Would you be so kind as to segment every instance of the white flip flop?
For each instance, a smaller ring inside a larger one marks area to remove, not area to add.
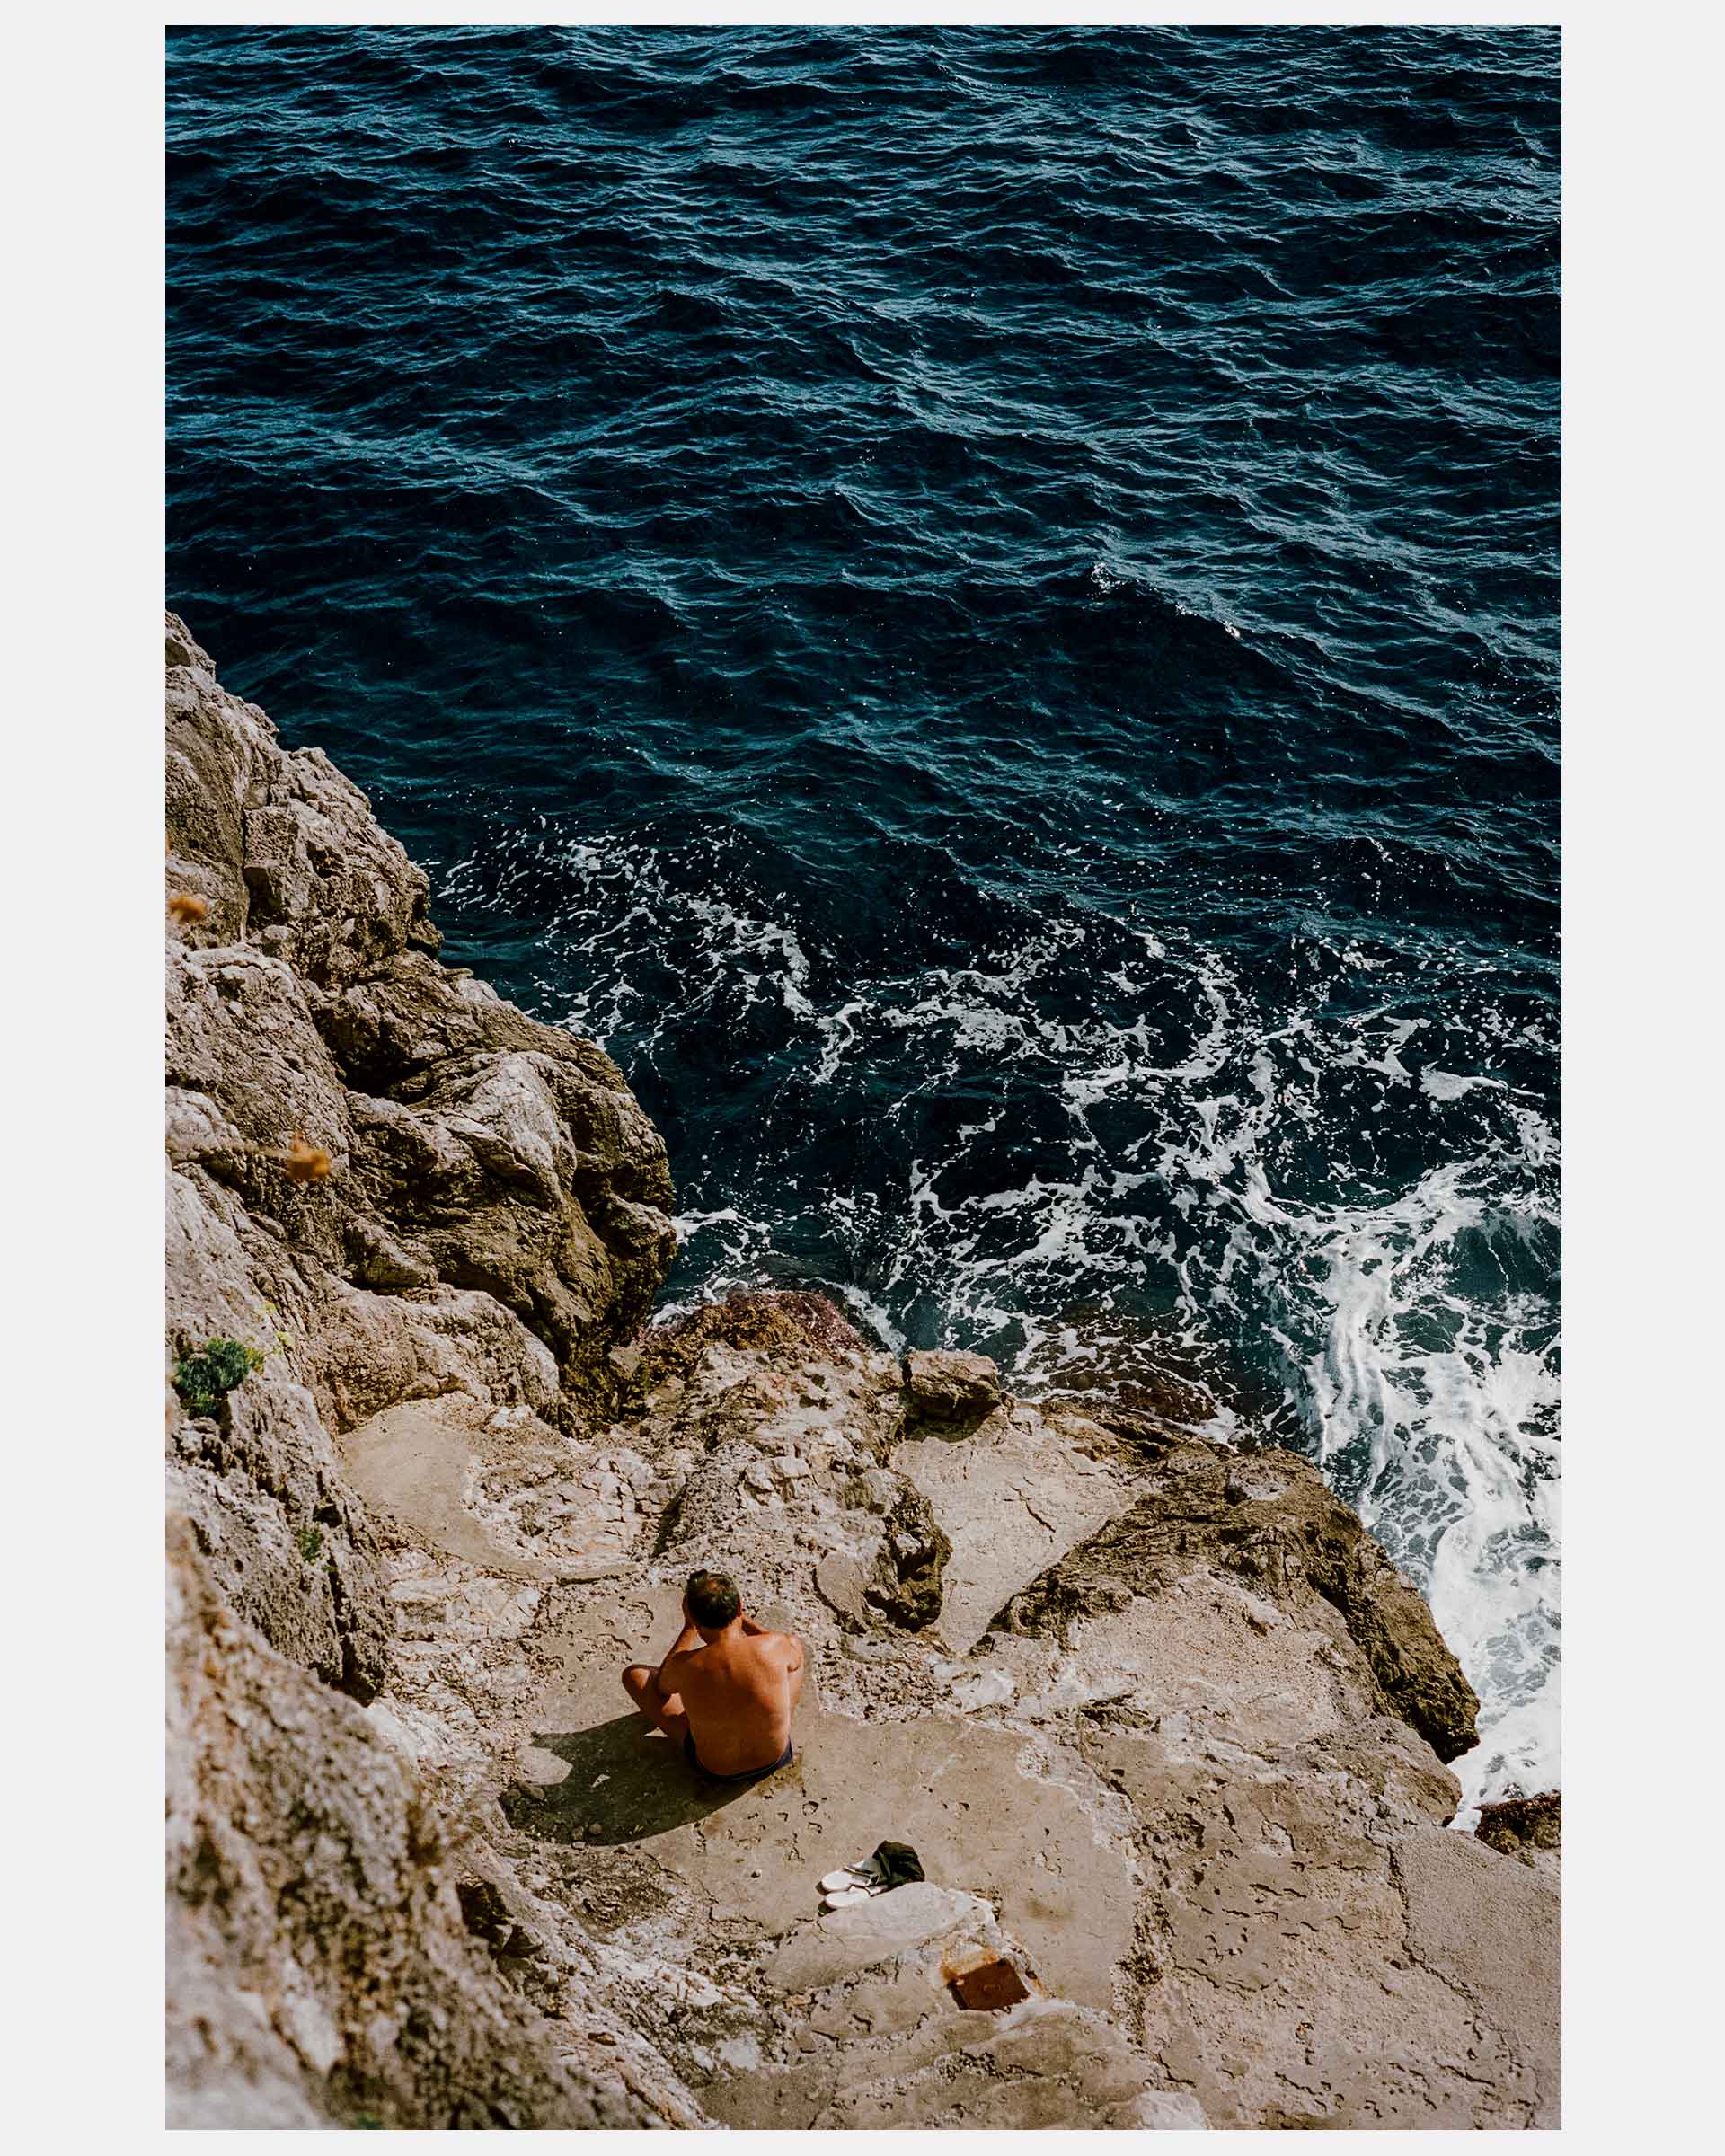
[[[877,1888],[880,1884],[880,1874],[871,1857],[854,1866],[840,1868],[824,1876],[818,1883],[822,1894],[831,1894],[853,1887]]]
[[[883,1890],[878,1886],[851,1885],[824,1893],[820,1904],[821,1913],[825,1913],[862,1904],[877,1896]]]

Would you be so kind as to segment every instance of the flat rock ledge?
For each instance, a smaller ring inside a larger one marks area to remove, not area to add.
[[[1299,1455],[1217,1445],[1139,1407],[1014,1400],[978,1356],[880,1353],[820,1295],[749,1294],[657,1326],[649,1311],[674,1250],[666,1152],[610,1059],[441,964],[423,876],[316,750],[290,751],[168,616],[168,1454],[169,1457],[169,2123],[186,2127],[1544,2127],[1557,2125],[1557,1853],[1547,1812],[1452,1832],[1476,1702],[1419,1596]],[[703,1563],[735,1572],[757,1615],[799,1630],[811,1657],[792,1764],[740,1791],[697,1781],[625,1705],[620,1667],[669,1646],[683,1580]],[[916,1846],[926,1882],[823,1917],[816,1881],[889,1837]],[[203,1398],[184,1372],[213,1339],[242,1343],[242,1380]],[[1005,1964],[1007,2006],[967,2007],[970,1980]]]

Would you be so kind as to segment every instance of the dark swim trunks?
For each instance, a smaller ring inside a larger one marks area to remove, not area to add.
[[[692,1733],[686,1730],[684,1748],[686,1759],[695,1772],[710,1780],[726,1784],[751,1781],[775,1772],[792,1762],[794,1749],[793,1743],[789,1740],[781,1757],[770,1764],[732,1774],[720,1774],[705,1767],[697,1756]]]

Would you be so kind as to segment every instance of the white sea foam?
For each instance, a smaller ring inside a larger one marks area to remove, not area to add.
[[[1420,1081],[1422,1090],[1432,1098],[1441,1100],[1451,1100],[1464,1098],[1470,1091],[1482,1088],[1501,1088],[1504,1082],[1488,1077],[1454,1074],[1427,1065],[1420,1073]]]
[[[902,1355],[910,1344],[885,1305],[852,1284],[834,1284],[832,1290],[853,1318],[861,1319],[862,1330],[894,1354]]]

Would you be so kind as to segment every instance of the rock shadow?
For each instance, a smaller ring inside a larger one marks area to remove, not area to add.
[[[737,1786],[714,1782],[689,1764],[681,1751],[632,1712],[575,1733],[536,1733],[535,1747],[569,1765],[568,1776],[552,1784],[515,1783],[502,1794],[502,1809],[512,1825],[544,1841],[600,1846],[620,1846],[652,1839],[765,1790],[775,1790],[798,1772],[798,1763]]]

